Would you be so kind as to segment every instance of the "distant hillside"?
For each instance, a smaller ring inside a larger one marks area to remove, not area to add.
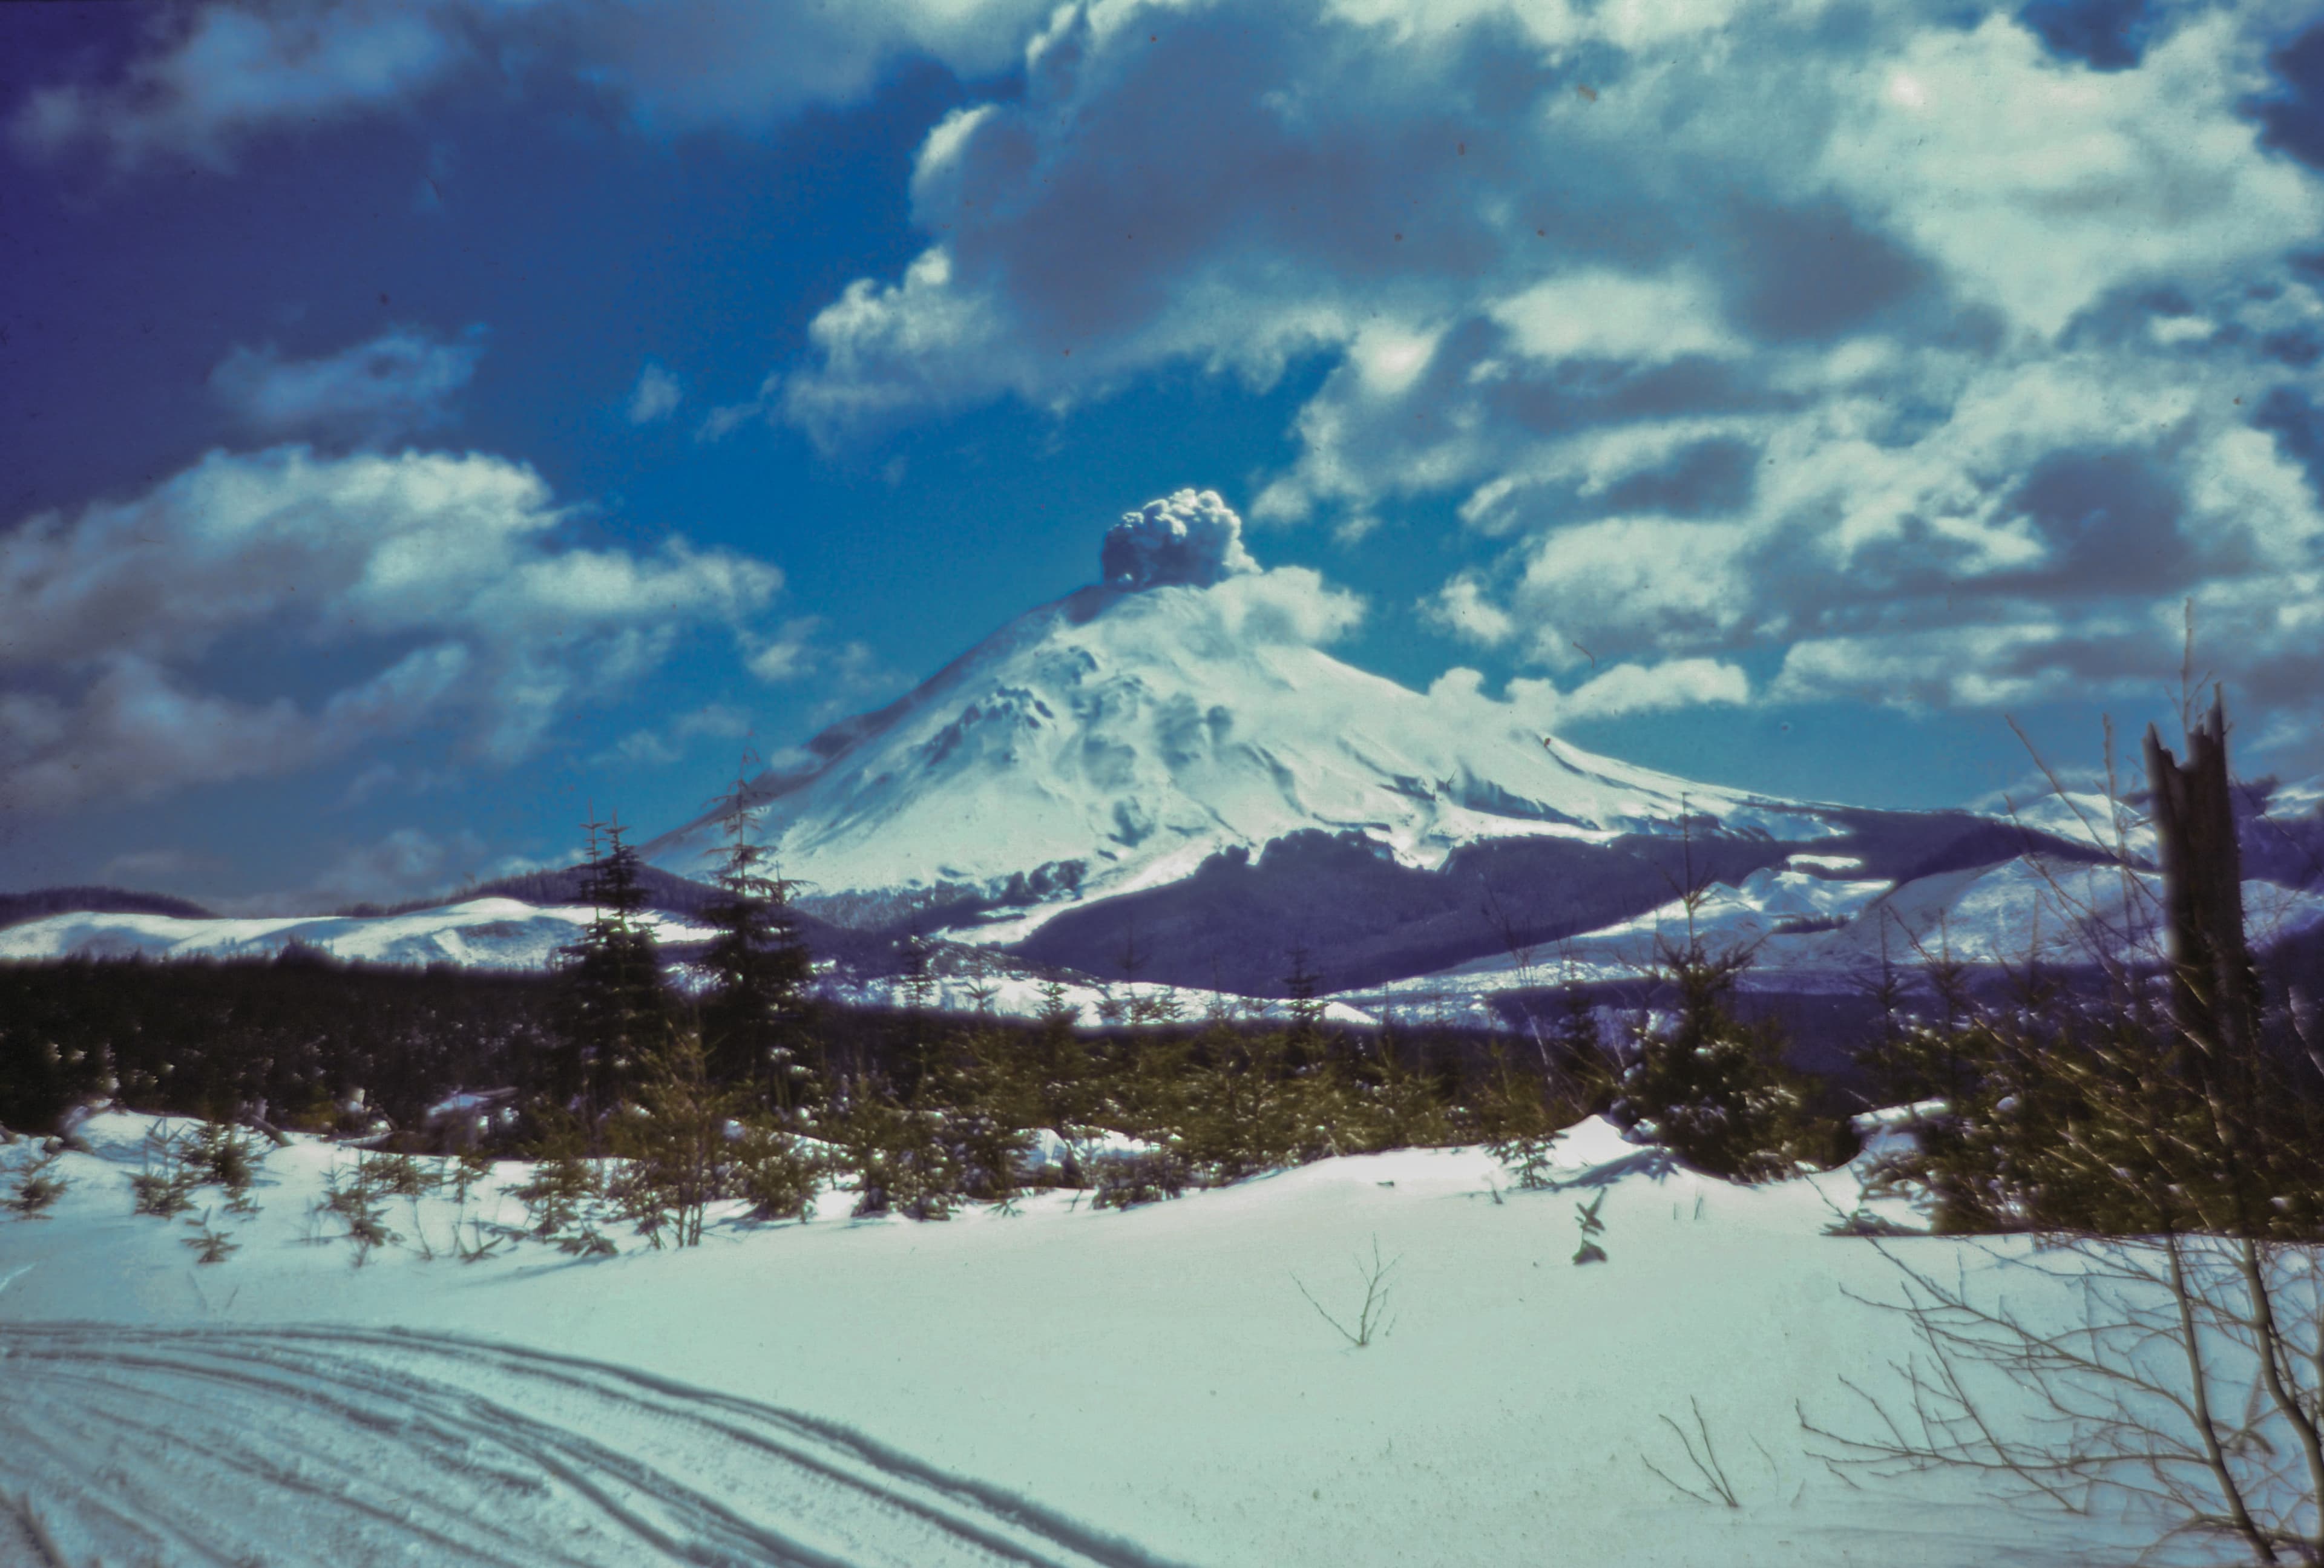
[[[585,867],[579,866],[500,878],[443,896],[390,906],[357,905],[336,912],[346,918],[368,918],[410,914],[481,899],[510,899],[540,908],[588,904]],[[861,932],[840,927],[803,909],[793,910],[801,936],[816,957],[838,960],[850,967],[875,973],[891,973],[900,964],[892,934]],[[715,887],[672,874],[650,864],[641,864],[638,876],[650,909],[682,918],[696,919],[719,892]]]
[[[0,928],[60,913],[78,912],[155,914],[193,918],[214,918],[212,911],[190,901],[174,897],[103,886],[73,886],[40,889],[20,893],[0,893]]]
[[[496,879],[442,895],[389,905],[361,903],[334,912],[348,918],[373,918],[417,912],[480,899],[506,898],[540,907],[586,904],[586,868],[577,865],[556,871],[544,871]],[[675,916],[694,917],[718,896],[716,889],[642,863],[639,868],[639,882],[645,893],[647,908]]]

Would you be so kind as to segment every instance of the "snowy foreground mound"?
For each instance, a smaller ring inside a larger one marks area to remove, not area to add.
[[[1430,1149],[1342,1159],[1132,1211],[1097,1213],[1066,1192],[936,1224],[848,1221],[844,1193],[806,1225],[716,1224],[702,1249],[576,1261],[535,1243],[455,1262],[455,1223],[521,1215],[499,1192],[509,1165],[467,1197],[398,1198],[385,1218],[403,1240],[363,1265],[309,1206],[353,1152],[302,1139],[266,1156],[254,1219],[211,1215],[240,1249],[217,1267],[197,1266],[180,1227],[130,1213],[144,1121],[112,1114],[88,1125],[94,1152],[64,1157],[70,1189],[48,1218],[0,1222],[0,1560],[61,1563],[950,1563],[1301,1565],[2078,1563],[2129,1560],[2135,1526],[1996,1501],[1958,1473],[1848,1485],[1815,1459],[1798,1415],[1840,1428],[1866,1418],[1840,1379],[1882,1390],[1912,1345],[1904,1322],[1855,1297],[1895,1298],[1900,1276],[1872,1243],[1822,1233],[1860,1194],[1850,1171],[1746,1190],[1697,1176],[1588,1122],[1560,1144],[1562,1192],[1516,1192],[1483,1153]],[[1697,1407],[1738,1506],[1688,1501],[1648,1467],[1696,1480],[1669,1416],[1694,1430]],[[1351,1320],[1375,1246],[1392,1268],[1386,1335],[1353,1350],[1304,1297]],[[1932,1273],[1994,1267],[1976,1247],[1924,1239],[1890,1244]],[[1574,1201],[1603,1192],[1607,1263],[1574,1268]]]

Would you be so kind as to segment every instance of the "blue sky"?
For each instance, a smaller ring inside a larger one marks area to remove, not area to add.
[[[0,6],[0,888],[98,880],[264,905],[396,898],[569,854],[591,805],[654,831],[690,816],[738,764],[892,696],[1012,614],[1093,578],[1099,536],[1120,513],[1188,484],[1220,490],[1265,565],[1304,564],[1368,606],[1336,652],[1420,688],[1455,666],[1580,743],[1714,781],[1876,805],[1958,804],[2027,775],[2012,715],[2061,765],[2095,763],[2106,714],[2128,732],[2167,711],[2190,597],[2203,667],[2227,680],[2247,772],[2324,769],[2324,11],[2296,5],[1534,4],[1462,0],[912,0],[840,7],[740,0],[347,0],[303,5]]]

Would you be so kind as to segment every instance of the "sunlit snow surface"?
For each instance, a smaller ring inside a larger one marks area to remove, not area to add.
[[[1646,972],[1664,950],[1696,940],[1711,950],[1750,949],[1754,981],[1803,991],[1858,991],[1887,963],[1907,973],[1942,956],[1968,964],[2020,965],[2034,956],[2049,964],[2159,964],[2165,950],[2159,918],[2160,879],[2153,873],[2022,857],[2002,864],[1917,879],[1901,885],[1770,870],[1754,872],[1738,886],[1712,883],[1692,910],[1678,898],[1631,920],[1570,938],[1479,959],[1446,971],[1367,989],[1350,999],[1363,1007],[1482,1009],[1482,997],[1505,988],[1627,979]],[[2324,892],[2290,889],[2255,880],[2243,884],[2246,918],[2255,940],[2264,945],[2324,923]]]
[[[975,1482],[944,1473],[826,1421],[588,1360],[457,1336],[336,1325],[263,1328],[0,1323],[0,1359],[9,1382],[0,1406],[13,1452],[0,1465],[18,1494],[36,1499],[18,1527],[44,1534],[63,1562],[252,1562],[328,1564],[406,1560],[513,1565],[659,1562],[859,1565],[862,1568],[1157,1568],[1162,1560]]]
[[[1518,1192],[1483,1152],[1434,1149],[1344,1158],[1128,1212],[1093,1212],[1082,1194],[1052,1193],[939,1223],[849,1220],[842,1192],[809,1223],[755,1227],[717,1215],[702,1249],[576,1262],[536,1243],[465,1265],[449,1255],[458,1210],[447,1195],[397,1201],[385,1217],[404,1241],[363,1265],[309,1209],[341,1151],[302,1139],[265,1157],[254,1220],[212,1215],[241,1245],[222,1265],[195,1265],[178,1226],[129,1213],[143,1120],[113,1113],[89,1124],[97,1153],[64,1158],[71,1188],[51,1218],[0,1221],[0,1528],[36,1519],[65,1563],[1194,1563],[1226,1568],[1371,1568],[1388,1563],[1943,1567],[2128,1561],[2143,1535],[2130,1524],[1996,1501],[1981,1479],[1949,1473],[1850,1486],[1821,1463],[1799,1418],[1851,1430],[1868,1418],[1841,1379],[1880,1391],[1910,1343],[1902,1320],[1858,1299],[1894,1300],[1901,1276],[1873,1244],[1821,1233],[1861,1194],[1849,1171],[1748,1190],[1697,1176],[1592,1121],[1559,1148],[1560,1192]],[[1695,1480],[1666,1416],[1692,1425],[1697,1407],[1738,1499],[1734,1509],[1686,1500],[1647,1467]],[[1386,1333],[1353,1350],[1307,1301],[1351,1316],[1375,1249],[1393,1267]],[[1574,1203],[1604,1190],[1606,1263],[1574,1268]],[[1923,1269],[1992,1267],[1973,1245],[1923,1239],[1888,1244]],[[521,1216],[499,1194],[506,1166],[466,1205],[467,1219]],[[0,1532],[0,1561],[41,1560]]]
[[[1309,643],[1267,634],[1264,577],[1241,576],[1213,588],[1175,585],[1133,593],[1094,587],[1019,617],[890,707],[826,731],[804,760],[765,779],[762,835],[784,869],[825,894],[956,884],[1000,893],[1011,875],[1078,862],[1081,897],[1096,898],[1177,881],[1221,849],[1253,850],[1297,830],[1360,831],[1409,865],[1436,867],[1456,847],[1482,838],[1535,835],[1602,839],[1630,832],[1674,831],[1682,816],[1713,816],[1731,829],[1810,839],[1835,832],[1809,807],[1694,783],[1545,740],[1515,707],[1463,689],[1425,695],[1345,664]],[[648,858],[680,874],[698,874],[720,840],[709,820],[647,844]]]

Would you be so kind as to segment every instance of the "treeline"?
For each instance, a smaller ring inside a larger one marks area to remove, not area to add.
[[[154,914],[189,918],[213,918],[213,912],[198,904],[178,898],[105,886],[70,886],[48,888],[23,893],[0,893],[0,928],[56,914],[90,912]]]
[[[75,1102],[111,1097],[139,1108],[230,1121],[263,1104],[277,1123],[326,1129],[357,1093],[401,1127],[417,1125],[424,1110],[454,1086],[540,1084],[554,1051],[556,978],[438,966],[420,971],[345,964],[295,948],[279,959],[67,959],[0,965],[0,1126],[44,1130]]]
[[[1528,1036],[1389,1021],[1362,1030],[1327,1024],[1320,1000],[1298,997],[1278,1020],[1229,1015],[1095,1029],[1056,982],[1035,1019],[939,1013],[919,1006],[837,1008],[808,1001],[807,955],[783,937],[778,899],[742,902],[732,931],[700,959],[706,983],[691,992],[671,984],[646,926],[625,916],[624,848],[614,843],[599,858],[599,919],[552,974],[361,966],[297,948],[277,959],[73,959],[0,966],[0,1125],[44,1130],[75,1102],[111,1097],[140,1108],[230,1121],[255,1113],[294,1130],[368,1126],[375,1116],[416,1137],[426,1111],[456,1088],[514,1087],[519,1119],[486,1137],[504,1153],[531,1152],[551,1133],[589,1152],[611,1152],[613,1126],[676,1082],[722,1114],[836,1143],[890,1135],[915,1148],[916,1190],[959,1196],[1007,1185],[998,1156],[1048,1129],[1072,1139],[1119,1133],[1170,1152],[1148,1174],[1173,1186],[1212,1182],[1330,1155],[1416,1145],[1537,1141],[1593,1111],[1614,1110],[1725,1175],[1765,1175],[1795,1158],[1845,1158],[1844,1097],[1785,1066],[1782,1028],[1737,1016],[1733,982],[1742,966],[1674,953],[1673,975],[1692,985],[1689,1002],[1655,1027],[1601,1039],[1599,1011],[1583,994]]]
[[[1046,1131],[1074,1143],[1125,1136],[1154,1150],[1149,1174],[1162,1186],[1213,1182],[1333,1154],[1431,1144],[1494,1144],[1533,1171],[1554,1130],[1597,1111],[1712,1174],[1748,1181],[1845,1160],[1858,1148],[1849,1113],[1868,1104],[1920,1103],[1918,1148],[1894,1169],[1933,1195],[1940,1229],[2193,1229],[2324,1238],[2324,1040],[2280,990],[2271,1003],[2243,944],[2234,864],[2168,863],[2175,958],[2089,992],[2029,967],[1998,1000],[1956,965],[1927,964],[1917,991],[1888,973],[1846,1084],[1801,1069],[1785,1025],[1745,1005],[1750,950],[1666,938],[1643,976],[1650,1004],[1613,1017],[1581,987],[1536,996],[1523,1028],[1499,1036],[1387,1021],[1365,1031],[1329,1027],[1314,974],[1291,975],[1287,1019],[1179,1019],[1151,997],[1128,1010],[1143,1027],[1092,1033],[1059,983],[1032,1021],[934,1013],[926,948],[911,945],[900,1008],[840,1010],[814,1001],[811,958],[786,883],[767,863],[739,780],[724,812],[725,853],[692,918],[715,934],[687,957],[692,983],[676,984],[644,915],[657,890],[618,824],[592,825],[592,850],[571,890],[595,916],[549,975],[364,969],[297,950],[272,961],[78,960],[0,966],[0,1125],[44,1130],[76,1101],[112,1096],[141,1108],[318,1129],[383,1117],[414,1144],[426,1111],[456,1089],[512,1088],[512,1117],[463,1131],[506,1152],[627,1158],[654,1128],[701,1141],[737,1124],[761,1137],[847,1148],[868,1195],[907,1191],[919,1211],[956,1197],[1006,1195],[1024,1152]],[[2205,765],[2224,780],[2223,748]]]

